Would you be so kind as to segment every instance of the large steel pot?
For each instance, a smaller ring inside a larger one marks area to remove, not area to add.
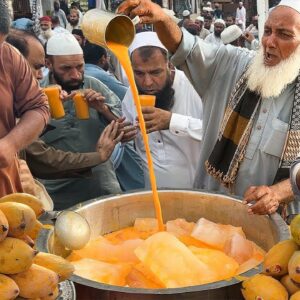
[[[184,218],[190,221],[197,221],[201,216],[219,223],[241,226],[249,239],[254,241],[266,251],[279,241],[289,238],[289,231],[287,226],[277,213],[270,217],[266,216],[249,215],[245,206],[237,199],[220,194],[214,194],[202,191],[174,190],[161,190],[159,194],[162,207],[164,221],[172,220],[178,218]],[[140,289],[112,286],[91,281],[75,275],[70,279],[83,287],[78,290],[78,299],[83,292],[82,299],[121,300],[135,300],[184,299],[188,300],[197,299],[221,300],[226,299],[234,300],[242,299],[240,291],[240,280],[236,278],[205,285],[181,288],[153,290],[147,289]],[[154,210],[150,191],[144,191],[110,197],[95,199],[76,206],[72,208],[85,217],[91,226],[93,238],[132,225],[136,218],[145,217],[154,217]],[[37,243],[39,250],[52,252],[58,249],[53,242],[53,230],[42,230]],[[259,267],[246,272],[243,276],[250,276],[261,271]]]

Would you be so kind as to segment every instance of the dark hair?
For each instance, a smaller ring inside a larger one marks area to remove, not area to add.
[[[99,62],[100,58],[104,55],[105,57],[107,56],[107,52],[106,49],[100,46],[87,42],[83,48],[84,57],[85,63],[96,64]]]
[[[84,38],[84,35],[81,29],[74,29],[71,31],[73,32],[71,33],[79,36],[83,38]]]
[[[213,19],[211,15],[208,15],[203,18],[206,20],[212,20]]]
[[[150,57],[154,54],[155,51],[160,51],[163,56],[167,62],[168,60],[168,55],[167,51],[159,47],[151,46],[145,46],[137,49],[139,55],[142,59],[144,62],[148,61]]]
[[[10,26],[10,15],[9,11],[8,4],[7,0],[0,0],[0,33],[5,35],[8,34]]]
[[[29,53],[29,45],[28,38],[32,38],[39,42],[42,46],[42,44],[40,41],[33,32],[25,31],[27,30],[15,29],[11,29],[9,32],[8,36],[6,37],[6,41],[13,46],[19,50],[22,55],[26,58],[28,57]]]
[[[57,16],[52,16],[51,19],[52,24],[55,25],[60,24],[59,17]]]

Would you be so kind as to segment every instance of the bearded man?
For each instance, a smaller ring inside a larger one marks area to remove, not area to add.
[[[48,16],[44,16],[39,19],[40,27],[40,33],[38,37],[40,41],[41,41],[44,46],[49,39],[54,33],[52,29],[52,22],[50,17]]]
[[[254,58],[252,53],[229,45],[216,48],[211,46],[177,27],[169,17],[165,16],[159,7],[147,0],[129,0],[122,3],[119,10],[132,16],[139,15],[142,22],[154,23],[155,29],[160,39],[169,51],[173,53],[172,62],[184,69],[203,101],[204,105],[204,135],[198,169],[194,187],[217,191],[223,191],[244,197],[244,204],[252,202],[248,212],[259,214],[274,213],[280,205],[287,204],[294,200],[288,173],[290,166],[300,152],[299,124],[300,92],[299,74],[300,64],[300,2],[296,0],[282,0],[279,5],[272,10],[266,22],[262,44],[262,48]]]
[[[221,34],[224,30],[226,26],[225,21],[222,19],[217,19],[214,24],[214,32],[209,34],[205,39],[206,42],[213,44],[217,46],[219,46],[223,44],[221,37]]]
[[[42,139],[49,145],[61,150],[66,151],[86,153],[93,152],[96,147],[99,137],[109,123],[120,116],[121,104],[119,98],[101,82],[94,78],[84,75],[84,62],[82,49],[73,35],[69,33],[58,33],[48,40],[46,49],[47,59],[47,65],[49,69],[49,73],[41,82],[41,86],[45,87],[54,84],[58,84],[66,91],[73,94],[80,89],[90,107],[89,111],[90,117],[86,120],[80,120],[76,117],[74,103],[71,99],[64,102],[65,117],[58,120],[51,120],[51,124],[56,128],[43,135]],[[121,190],[110,160],[93,168],[92,175],[88,178],[74,178],[51,180],[44,180],[43,182],[54,201],[55,205],[58,209],[64,209],[79,202],[91,199],[106,194],[119,193]]]
[[[150,95],[156,95],[156,101],[155,107],[147,106],[142,108],[148,134],[150,147],[153,157],[153,161],[158,187],[175,188],[191,188],[193,184],[201,148],[202,130],[202,104],[200,98],[182,71],[176,70],[169,64],[166,48],[162,45],[155,32],[144,32],[137,34],[129,50],[131,54],[132,65],[139,94]],[[136,111],[132,96],[131,90],[128,90],[122,102],[122,111],[127,120],[132,123],[136,123]],[[146,155],[141,133],[139,132],[135,139],[135,147],[142,160],[144,169],[145,183],[146,187],[149,187],[149,178]]]

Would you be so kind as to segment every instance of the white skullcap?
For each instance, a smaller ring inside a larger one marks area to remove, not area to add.
[[[184,10],[182,14],[185,18],[186,17],[190,15],[190,11],[188,10]]]
[[[225,29],[224,30],[221,34],[221,39],[224,44],[229,44],[237,39],[242,35],[242,31],[239,26],[235,25],[231,25]]]
[[[62,33],[57,33],[55,34],[48,40],[46,48],[46,54],[49,55],[61,56],[62,55],[76,55],[83,54],[83,51],[81,47],[76,39],[71,33],[65,32],[60,32]]]
[[[214,23],[216,24],[219,23],[224,25],[225,27],[226,25],[226,24],[224,20],[222,19],[216,19]]]
[[[196,17],[196,21],[197,20],[201,22],[204,22],[204,17],[203,16],[200,16]]]
[[[291,8],[295,10],[299,13],[300,13],[300,1],[298,0],[283,0],[277,5],[280,6],[286,6]]]
[[[211,5],[211,2],[209,1],[208,0],[207,5]]]
[[[214,10],[210,7],[203,7],[203,11],[207,11],[211,12]]]
[[[139,48],[147,46],[152,46],[160,48],[166,51],[167,53],[167,50],[161,42],[158,37],[156,33],[148,31],[149,32],[143,32],[136,34],[134,39],[132,43],[129,48],[129,51],[130,55],[131,55],[133,51]]]

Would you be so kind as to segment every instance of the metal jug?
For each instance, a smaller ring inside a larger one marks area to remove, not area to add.
[[[93,9],[86,12],[83,18],[81,28],[87,40],[93,43],[103,47],[107,47],[107,42],[112,42],[120,44],[129,47],[133,40],[135,35],[135,27],[133,21],[128,17],[124,15],[118,15],[98,9]]]

